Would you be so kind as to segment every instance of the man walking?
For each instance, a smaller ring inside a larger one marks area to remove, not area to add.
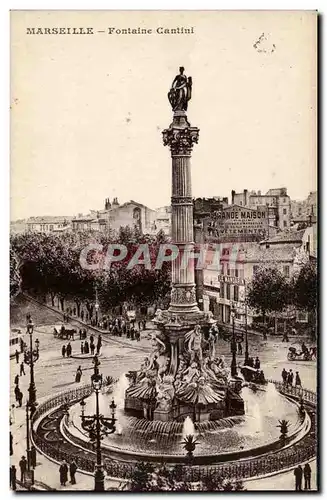
[[[14,384],[18,386],[19,384],[19,376],[17,373],[14,379]]]
[[[12,465],[10,468],[10,485],[13,491],[16,491],[16,469],[15,465]]]
[[[60,482],[61,486],[65,486],[68,479],[68,467],[66,461],[64,460],[61,464],[59,468],[60,480]]]
[[[77,466],[74,460],[71,461],[69,469],[70,473],[70,480],[71,484],[76,484],[76,482],[75,475],[77,470]]]
[[[303,470],[304,476],[304,489],[307,490],[311,490],[311,468],[309,463],[306,463]]]
[[[62,350],[62,357],[65,357],[66,351],[66,347],[67,346],[63,345]]]
[[[20,365],[20,376],[25,375],[24,364],[24,363],[23,361]]]
[[[21,482],[23,483],[25,482],[25,478],[27,466],[27,462],[25,456],[22,456],[20,462],[19,460],[19,464],[21,475]]]
[[[16,348],[15,355],[17,365],[19,362],[19,352]]]
[[[72,348],[70,342],[69,342],[67,346],[66,351],[67,357],[71,357],[72,352]]]
[[[302,491],[302,481],[303,471],[301,465],[297,466],[294,471],[295,481],[295,491]]]
[[[283,384],[286,385],[288,376],[288,374],[285,368],[283,368],[282,372],[281,376],[282,375]]]

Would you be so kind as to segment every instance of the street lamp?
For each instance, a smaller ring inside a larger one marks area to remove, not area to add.
[[[82,428],[88,432],[91,441],[95,441],[96,445],[96,464],[94,476],[95,483],[94,490],[97,491],[104,491],[104,476],[101,451],[101,440],[105,434],[106,435],[114,433],[116,429],[115,425],[116,421],[115,414],[116,405],[113,399],[109,406],[111,411],[111,417],[104,417],[99,411],[99,392],[101,391],[102,383],[102,376],[99,372],[99,368],[98,367],[100,363],[96,360],[94,364],[94,372],[91,377],[91,381],[96,397],[96,411],[95,415],[85,415],[85,403],[84,399],[80,402],[81,408],[81,412]]]
[[[30,485],[34,484],[34,472],[31,468],[31,458],[30,437],[30,423],[32,414],[35,409],[35,407],[30,405],[30,402],[27,402],[26,407],[26,444],[27,466],[27,471],[26,476],[28,485]]]
[[[236,356],[237,348],[235,336],[235,307],[233,303],[231,310],[232,324],[232,337],[231,348],[232,356],[231,369],[231,373],[232,377],[238,376],[237,375],[237,367]]]
[[[34,324],[32,320],[30,319],[27,325],[27,332],[30,338],[30,346],[29,351],[25,351],[24,360],[25,363],[30,366],[30,384],[28,389],[29,395],[29,403],[31,410],[32,414],[35,410],[35,406],[37,405],[36,400],[36,388],[34,378],[34,364],[39,358],[39,341],[37,338],[35,342],[36,349],[33,349],[33,340]]]

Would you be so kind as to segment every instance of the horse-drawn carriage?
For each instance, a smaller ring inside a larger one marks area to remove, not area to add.
[[[290,361],[313,361],[317,359],[317,348],[313,346],[308,349],[308,348],[300,350],[299,353],[295,347],[290,347],[287,355],[287,359]]]
[[[56,338],[68,340],[74,340],[74,337],[77,332],[77,330],[71,327],[72,328],[67,328],[66,326],[62,325],[58,326],[55,326],[53,332],[54,337]]]

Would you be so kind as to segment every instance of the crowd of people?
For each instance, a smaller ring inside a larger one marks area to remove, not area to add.
[[[304,478],[304,490],[311,490],[311,467],[309,463],[306,463],[303,468],[300,464],[294,469],[295,483],[295,491],[302,491],[302,486],[303,476]]]

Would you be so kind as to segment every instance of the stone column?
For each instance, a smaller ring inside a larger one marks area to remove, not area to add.
[[[198,127],[191,127],[187,120],[186,111],[175,111],[172,123],[169,128],[163,131],[163,143],[170,147],[172,162],[172,196],[171,200],[172,210],[172,243],[179,247],[179,255],[172,263],[172,288],[169,312],[176,313],[193,313],[199,311],[196,299],[194,273],[194,263],[193,259],[188,260],[188,255],[192,255],[194,251],[193,220],[193,210],[190,162],[193,144],[198,142],[199,132]]]

